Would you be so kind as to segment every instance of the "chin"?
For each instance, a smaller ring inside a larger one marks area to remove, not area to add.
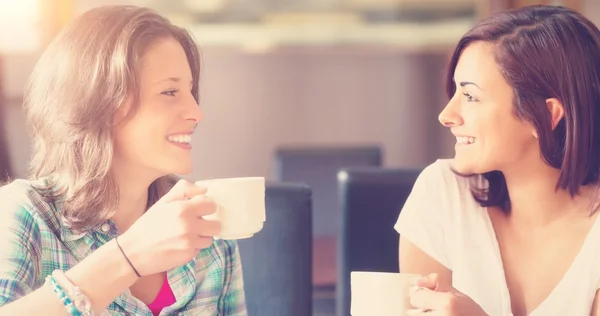
[[[466,159],[457,158],[455,157],[451,162],[451,166],[455,172],[464,175],[481,174],[489,171],[490,170],[485,170],[475,163]]]
[[[191,160],[189,161],[183,161],[179,160],[176,162],[174,162],[166,164],[161,166],[163,168],[156,168],[159,170],[165,175],[175,174],[176,175],[183,175],[191,173],[193,170],[193,164]]]
[[[453,160],[452,158],[450,165],[453,171],[462,175],[466,175],[471,174],[473,173],[470,167],[459,160],[455,158]]]
[[[193,166],[189,165],[191,166],[180,166],[177,168],[173,168],[173,170],[169,173],[172,174],[176,174],[183,175],[190,174],[193,170]]]

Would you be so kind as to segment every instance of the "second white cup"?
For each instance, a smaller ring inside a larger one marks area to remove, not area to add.
[[[409,301],[409,292],[410,288],[421,276],[417,274],[408,274],[377,272],[351,272],[351,316],[406,316],[410,315],[409,310],[413,308]]]

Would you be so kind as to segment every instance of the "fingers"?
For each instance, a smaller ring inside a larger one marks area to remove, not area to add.
[[[417,308],[407,311],[407,315],[425,315],[430,316],[439,314],[433,309],[439,297],[443,297],[443,295],[435,295],[438,294],[444,294],[446,293],[435,292],[438,287],[438,273],[432,273],[423,277],[422,277],[415,282],[415,286],[411,288],[410,297],[411,295],[411,305]],[[418,294],[421,291],[427,291],[424,293]],[[415,302],[413,302],[413,296],[414,298]]]
[[[196,233],[200,236],[203,236],[212,237],[220,235],[221,231],[221,223],[218,221],[207,220],[203,219],[199,219],[199,221],[197,225],[196,224],[197,229]]]
[[[212,237],[202,236],[195,236],[195,238],[193,240],[193,248],[197,250],[201,250],[205,248],[207,248],[211,246],[213,242],[213,238]]]
[[[437,292],[428,288],[420,287],[412,287],[410,293],[410,304],[418,309],[435,310],[442,309],[450,305],[451,299],[452,301],[454,294],[447,292]]]
[[[189,230],[199,236],[216,236],[220,234],[221,230],[221,222],[214,220],[209,220],[202,217],[208,215],[215,213],[217,210],[217,205],[213,200],[208,198],[203,195],[198,195],[186,201],[182,201],[183,213],[181,213],[185,220],[184,221],[187,225]]]
[[[421,309],[408,309],[406,315],[409,316],[440,316],[444,314],[440,311],[429,310]]]
[[[436,273],[432,273],[424,277],[420,278],[416,283],[415,285],[419,287],[422,287],[427,288],[432,290],[436,290],[438,286],[439,282],[438,281],[438,274]]]
[[[218,207],[214,200],[210,199],[203,195],[196,195],[188,200],[181,202],[183,207],[185,211],[190,213],[191,216],[196,217],[201,217],[207,215],[213,214],[217,211]]]
[[[161,203],[162,202],[185,201],[199,195],[202,195],[206,193],[206,188],[198,186],[188,181],[184,180],[179,180],[175,186],[160,199]]]

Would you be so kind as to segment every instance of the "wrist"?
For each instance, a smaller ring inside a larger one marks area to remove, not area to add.
[[[136,249],[135,242],[126,234],[116,237],[110,241],[112,252],[115,253],[115,256],[119,261],[122,265],[123,270],[128,272],[126,273],[137,280],[144,274],[139,267],[141,262],[139,253]]]
[[[80,288],[81,292],[88,297],[94,311],[103,310],[118,296],[125,290],[135,283],[139,279],[135,274],[127,262],[123,257],[115,241],[111,240],[95,251],[65,273],[66,278],[72,282],[72,284]]]
[[[114,241],[118,248],[122,256],[127,262],[131,269],[135,274],[139,279],[141,276],[137,268],[136,267],[132,262],[127,253],[120,244],[119,240],[119,236],[117,236]]]

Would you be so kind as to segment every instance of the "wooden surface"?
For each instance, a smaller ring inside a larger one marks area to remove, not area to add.
[[[336,266],[337,254],[336,241],[335,237],[324,236],[322,237],[315,237],[313,241],[313,286],[320,287],[334,286],[336,282]]]

